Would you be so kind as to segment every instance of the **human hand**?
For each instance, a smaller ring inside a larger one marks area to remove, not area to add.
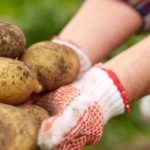
[[[81,48],[74,43],[68,40],[65,40],[59,37],[55,37],[50,41],[57,44],[64,45],[68,47],[74,51],[77,55],[79,59],[80,65],[79,71],[77,76],[77,80],[81,78],[86,71],[92,66],[92,64],[90,60],[86,54],[81,50]],[[26,102],[25,100],[25,104],[35,104],[43,94],[44,93],[37,94],[33,93],[27,100]],[[45,102],[45,106],[47,105],[47,102]],[[43,106],[44,104],[44,103],[42,104]]]
[[[127,99],[126,94],[124,90],[116,76],[113,72],[98,64],[92,68],[79,80],[69,85],[60,88],[52,93],[46,95],[40,98],[38,102],[39,104],[43,104],[46,106],[53,117],[45,120],[42,124],[40,131],[39,130],[38,143],[42,150],[48,149],[67,150],[81,150],[84,145],[90,145],[95,143],[99,141],[101,137],[103,132],[103,128],[107,121],[112,117],[118,115],[122,113],[126,110],[129,110],[129,105]]]

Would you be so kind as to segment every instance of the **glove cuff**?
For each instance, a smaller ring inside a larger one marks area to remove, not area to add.
[[[102,78],[105,78],[101,84],[103,84],[103,88],[102,91],[104,91],[103,95],[101,96],[102,100],[100,100],[100,106],[103,112],[104,119],[104,123],[106,123],[111,117],[124,113],[125,111],[128,112],[130,111],[130,107],[126,93],[125,89],[124,89],[115,73],[111,70],[107,69],[104,65],[100,64],[96,65],[96,66],[99,70],[100,68],[100,73]]]
[[[83,51],[82,50],[80,47],[71,41],[63,39],[60,37],[54,37],[52,40],[52,42],[59,44],[61,44],[66,46],[74,50],[77,55],[78,55],[80,62],[80,69],[78,77],[79,79],[92,65],[92,64],[89,58],[85,52]]]

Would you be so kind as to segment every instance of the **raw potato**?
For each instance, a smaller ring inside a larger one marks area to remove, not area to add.
[[[37,93],[41,91],[42,90],[41,86],[38,81],[36,77],[36,74],[26,65],[23,62],[16,60],[8,58],[0,57],[0,102],[3,103],[9,104],[16,105],[21,103],[28,98],[31,93],[35,92]]]
[[[39,126],[35,120],[26,113],[24,112],[19,108],[12,106],[4,104],[0,104],[0,149],[3,150],[37,150],[37,135],[39,127]]]
[[[22,55],[25,49],[26,43],[25,37],[23,33],[20,28],[19,28],[14,25],[4,22],[1,22],[0,20],[0,56],[14,58],[18,57]]]
[[[39,125],[43,122],[42,121],[49,117],[49,115],[47,111],[43,108],[39,106],[35,105],[21,105],[20,107],[23,111],[27,113],[35,119]]]
[[[47,41],[43,42],[42,42],[35,44],[26,50],[24,54],[21,59],[23,61],[27,64],[29,65],[37,72],[38,78],[40,82],[43,86],[45,90],[53,90],[61,86],[69,83],[73,81],[76,77],[78,73],[79,67],[79,60],[77,56],[72,49],[69,48],[63,45],[58,44]]]

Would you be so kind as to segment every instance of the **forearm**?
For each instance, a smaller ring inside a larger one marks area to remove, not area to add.
[[[141,42],[130,48],[121,54],[117,56],[108,62],[105,64],[116,73],[124,87],[127,92],[130,102],[147,94],[150,93],[150,36]]]
[[[120,44],[126,40],[139,29],[142,25],[142,20],[139,14],[133,9],[128,6],[122,2],[110,0],[87,0],[83,5],[79,11],[75,16],[63,30],[60,34],[61,38],[68,39],[78,44],[87,54],[91,60],[93,64],[97,62],[101,59],[107,55],[114,49],[120,45]]]

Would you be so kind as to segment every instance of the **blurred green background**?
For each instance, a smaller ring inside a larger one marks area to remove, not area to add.
[[[81,0],[6,0],[0,0],[1,5],[0,6],[0,19],[8,21],[13,23],[21,27],[25,34],[27,39],[27,44],[28,46],[34,43],[39,41],[48,40],[53,36],[57,34],[70,19],[78,9],[81,4]],[[150,150],[150,124],[145,123],[140,114],[139,109],[139,102],[132,105],[132,113],[123,115],[112,120],[108,123],[105,129],[104,135],[101,141],[96,145],[84,149],[89,150],[126,150]],[[123,45],[107,58],[108,59],[117,54],[138,41],[142,39],[146,35],[136,35],[130,39]]]

